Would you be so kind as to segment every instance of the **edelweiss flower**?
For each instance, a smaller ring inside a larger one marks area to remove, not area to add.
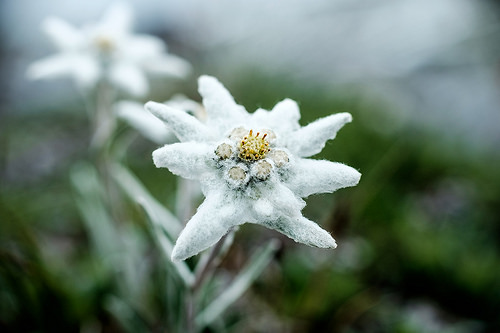
[[[144,72],[156,74],[183,77],[187,75],[191,68],[187,62],[180,58],[166,53],[166,47],[162,40],[153,36],[136,34],[131,34],[132,18],[131,8],[123,3],[116,3],[109,8],[100,22],[85,26],[80,30],[76,29],[67,22],[57,18],[49,18],[44,21],[42,28],[59,50],[59,54],[34,62],[28,69],[28,76],[33,79],[50,78],[64,76],[72,76],[78,84],[86,88],[94,87],[100,79],[105,78],[117,87],[137,96],[144,95],[148,90],[148,83]]]
[[[255,223],[278,231],[300,243],[323,248],[336,248],[336,243],[329,233],[302,215],[301,211],[305,205],[303,198],[315,193],[332,192],[340,188],[357,185],[361,174],[354,169],[341,163],[306,158],[321,151],[326,141],[335,137],[338,130],[346,123],[351,121],[351,114],[340,113],[320,119],[304,127],[299,126],[300,113],[297,104],[288,98],[280,102],[270,111],[260,109],[251,114],[235,102],[231,95],[214,77],[202,76],[199,80],[199,89],[207,114],[206,124],[201,122],[186,113],[155,102],[147,102],[146,108],[165,123],[177,136],[181,142],[167,145],[153,152],[153,159],[156,167],[165,167],[175,174],[188,179],[198,179],[202,185],[202,190],[206,198],[179,236],[172,254],[173,260],[184,260],[215,244],[233,227],[246,223]]]

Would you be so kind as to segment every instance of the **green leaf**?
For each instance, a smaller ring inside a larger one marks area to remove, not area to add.
[[[114,296],[109,296],[106,300],[105,306],[108,311],[114,315],[117,320],[121,323],[126,332],[132,333],[137,332],[147,332],[152,331],[143,320],[137,315],[136,311],[132,308],[124,301],[118,297]]]
[[[97,176],[97,172],[92,165],[85,163],[78,163],[71,171],[70,175],[73,186],[77,192],[76,204],[79,209],[84,223],[89,233],[92,242],[100,256],[106,260],[112,259],[114,255],[119,252],[119,246],[112,218],[104,205],[103,194],[103,190]]]
[[[262,249],[252,256],[246,266],[237,276],[233,281],[230,286],[215,299],[204,309],[199,313],[195,319],[196,324],[201,328],[209,325],[215,320],[234,302],[245,292],[259,275],[260,275],[271,260],[278,247],[278,241],[272,240]]]
[[[183,280],[187,286],[191,286],[194,282],[195,279],[193,274],[184,261],[171,261],[171,257],[174,244],[172,242],[166,235],[166,231],[159,215],[156,210],[157,206],[153,203],[143,198],[139,198],[139,203],[144,209],[148,216],[151,221],[154,228],[154,233],[169,262],[175,267],[180,276]]]
[[[126,168],[119,164],[115,164],[112,166],[113,176],[119,185],[130,198],[137,202],[147,202],[148,208],[148,215],[150,215],[152,222],[160,226],[166,232],[170,239],[176,239],[180,233],[183,227],[183,225],[176,217],[154,198],[135,176]]]

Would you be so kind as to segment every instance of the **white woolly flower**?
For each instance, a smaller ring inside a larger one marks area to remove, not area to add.
[[[286,99],[278,104],[270,111],[260,109],[250,114],[240,105],[236,104],[229,92],[214,77],[202,76],[199,80],[199,89],[207,114],[206,123],[202,122],[182,111],[154,102],[148,102],[145,107],[164,122],[177,136],[181,142],[167,145],[153,152],[153,159],[156,167],[165,167],[175,174],[185,178],[199,180],[206,198],[179,236],[172,254],[173,260],[184,260],[215,244],[233,227],[246,223],[255,223],[278,231],[298,242],[322,248],[336,248],[336,242],[329,233],[302,215],[301,211],[305,205],[303,198],[316,193],[332,192],[340,188],[356,185],[361,177],[359,172],[345,164],[306,158],[321,151],[327,140],[334,138],[338,130],[346,123],[351,121],[351,115],[347,113],[334,114],[318,120],[304,127],[299,126],[300,113],[296,102]]]
[[[125,121],[140,133],[146,138],[158,144],[163,144],[170,143],[177,141],[173,132],[168,129],[163,122],[144,109],[144,105],[140,103],[132,101],[122,101],[115,103],[114,110],[117,116]],[[185,96],[180,94],[177,94],[163,104],[186,112],[193,115],[202,121],[205,119],[205,112],[203,106],[199,103],[189,99]]]
[[[116,3],[109,7],[101,20],[94,24],[90,24],[78,29],[62,19],[52,17],[46,19],[43,23],[42,28],[58,49],[58,53],[52,56],[34,62],[28,69],[28,76],[33,79],[41,79],[66,76],[73,77],[77,83],[85,88],[94,88],[100,79],[105,78],[117,87],[135,96],[141,96],[147,93],[149,85],[145,73],[183,77],[189,74],[191,67],[186,61],[178,57],[166,53],[166,47],[162,40],[151,35],[132,34],[132,9],[124,3]]]

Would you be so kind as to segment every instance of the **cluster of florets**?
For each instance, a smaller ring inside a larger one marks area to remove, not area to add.
[[[251,161],[255,161],[264,158],[266,153],[270,152],[269,143],[266,139],[267,133],[265,133],[259,138],[260,132],[258,132],[254,137],[253,130],[250,130],[248,134],[240,141],[239,146],[239,158],[243,160]]]
[[[248,130],[242,127],[239,127],[232,130],[227,140],[217,146],[215,150],[216,159],[223,171],[224,177],[232,187],[240,187],[245,185],[252,181],[264,181],[268,179],[274,171],[285,166],[289,161],[288,154],[283,150],[275,148],[276,135],[273,131],[266,129],[258,131],[255,135],[252,129]]]

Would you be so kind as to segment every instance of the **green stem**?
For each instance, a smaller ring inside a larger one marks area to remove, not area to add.
[[[196,309],[195,302],[198,292],[204,281],[212,275],[216,267],[216,261],[221,254],[221,250],[224,246],[224,244],[228,238],[228,236],[234,231],[230,231],[228,234],[224,235],[221,239],[212,249],[209,256],[202,262],[199,263],[201,267],[196,274],[194,284],[187,290],[186,305],[186,331],[189,333],[193,333],[198,331],[198,328],[195,323],[195,313]]]

